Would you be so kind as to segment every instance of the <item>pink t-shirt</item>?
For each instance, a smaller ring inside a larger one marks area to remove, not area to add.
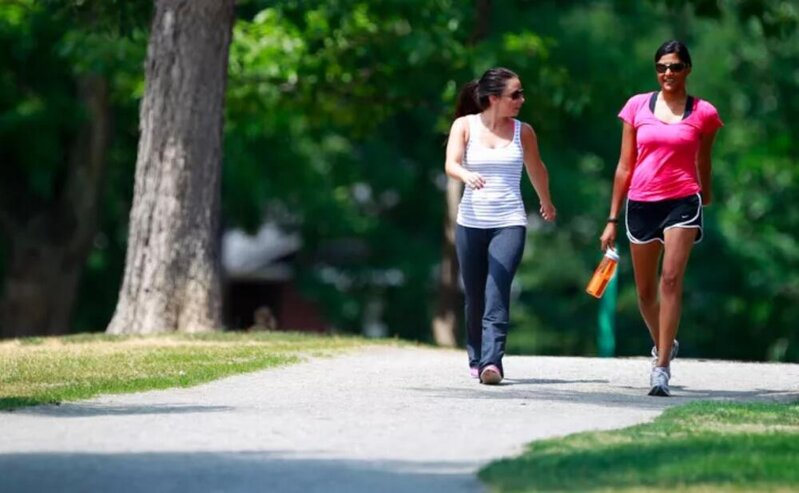
[[[688,117],[676,123],[668,124],[657,119],[648,106],[652,92],[631,97],[618,115],[623,121],[633,126],[636,132],[637,155],[628,195],[630,199],[638,201],[654,201],[684,197],[700,192],[696,161],[702,135],[713,132],[723,125],[714,106],[706,101],[697,98],[693,98],[693,110]]]

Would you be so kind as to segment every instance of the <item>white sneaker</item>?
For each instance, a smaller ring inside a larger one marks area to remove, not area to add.
[[[678,353],[679,349],[679,342],[675,339],[669,355],[669,362],[675,359]],[[653,369],[657,365],[658,353],[657,346],[653,346],[651,351],[652,363]]]
[[[669,368],[665,367],[654,367],[651,372],[650,377],[650,386],[651,388],[648,395],[653,396],[669,397],[670,395],[669,385],[670,373]]]

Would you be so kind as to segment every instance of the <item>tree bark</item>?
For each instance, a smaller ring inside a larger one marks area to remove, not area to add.
[[[106,332],[113,333],[202,332],[221,328],[221,295],[218,240],[223,114],[229,48],[234,17],[234,0],[156,0],[146,63],[146,89],[140,112],[140,134],[124,276],[115,313]]]
[[[462,183],[451,178],[447,178],[446,207],[443,228],[442,251],[442,258],[437,293],[437,298],[435,314],[432,323],[432,331],[434,340],[437,345],[448,347],[455,347],[458,343],[461,297],[458,280],[460,275],[455,246],[455,230],[458,206],[463,187]],[[487,36],[490,23],[490,0],[475,0],[475,25],[469,40],[469,44],[474,45]]]
[[[3,227],[10,240],[9,260],[2,301],[0,301],[0,337],[20,337],[69,333],[71,316],[79,281],[96,232],[98,207],[107,160],[110,126],[110,116],[107,81],[99,75],[85,75],[78,80],[78,94],[87,112],[86,123],[82,125],[68,153],[67,175],[63,188],[51,205],[21,224],[8,212],[3,213]]]
[[[455,246],[455,231],[458,206],[463,187],[458,180],[448,178],[446,193],[446,215],[444,219],[444,235],[442,249],[442,260],[439,278],[436,310],[432,325],[434,340],[437,345],[448,347],[455,347],[458,342],[457,336],[460,319],[458,315],[461,298],[458,280],[459,276],[459,268]]]

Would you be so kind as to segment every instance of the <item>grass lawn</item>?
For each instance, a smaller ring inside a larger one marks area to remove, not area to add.
[[[769,491],[778,492],[799,491],[799,404],[742,404],[711,402],[697,402],[668,410],[654,422],[616,431],[580,433],[562,438],[532,443],[521,457],[492,463],[479,472],[480,477],[493,492],[554,491],[590,491],[729,492]]]
[[[263,333],[214,333],[190,335],[132,336],[110,336],[102,334],[84,334],[62,337],[18,339],[0,342],[0,409],[5,409],[88,398],[99,394],[132,392],[145,390],[189,386],[226,376],[295,362],[306,356],[322,356],[378,342],[352,337],[323,336],[283,332]]]

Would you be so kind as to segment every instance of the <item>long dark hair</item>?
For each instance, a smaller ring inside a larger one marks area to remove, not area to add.
[[[508,69],[500,67],[488,69],[479,79],[466,83],[460,90],[457,100],[455,112],[455,118],[470,114],[480,113],[489,106],[489,96],[494,95],[498,96],[502,94],[505,89],[508,80],[518,78],[518,75]]]
[[[690,67],[692,64],[691,57],[688,48],[683,42],[676,40],[670,40],[663,43],[656,51],[654,59],[655,63],[659,61],[661,57],[667,54],[675,53],[681,61]]]

